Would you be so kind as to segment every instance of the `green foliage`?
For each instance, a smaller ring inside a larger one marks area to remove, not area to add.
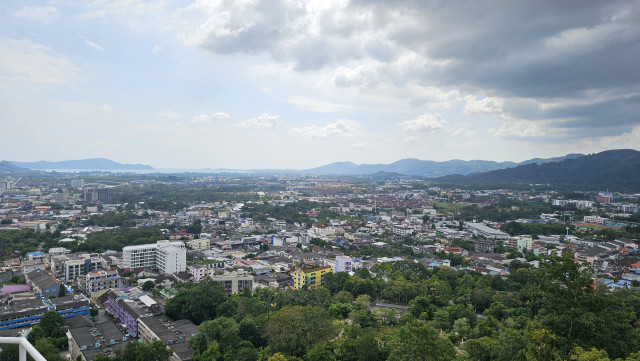
[[[447,339],[440,336],[434,327],[417,321],[412,321],[397,329],[391,342],[391,352],[388,360],[393,361],[426,360],[446,361],[454,359],[456,354],[453,344]]]
[[[269,344],[275,351],[283,352],[290,355],[301,356],[305,354],[307,349],[314,344],[328,340],[334,335],[336,330],[327,312],[322,308],[315,306],[286,306],[271,317],[267,326],[267,336]]]
[[[175,320],[183,318],[189,319],[196,324],[199,324],[206,320],[211,320],[215,318],[217,314],[217,307],[227,299],[226,293],[222,286],[216,282],[209,279],[206,279],[195,287],[189,287],[184,289],[166,303],[164,311],[167,316]]]
[[[146,292],[147,292],[151,290],[155,287],[155,283],[152,281],[151,280],[144,282],[144,284],[142,286],[142,290]]]

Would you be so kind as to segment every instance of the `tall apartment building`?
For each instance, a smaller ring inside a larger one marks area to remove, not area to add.
[[[111,192],[109,188],[88,188],[84,190],[84,200],[88,202],[93,202],[97,201],[102,202],[109,202],[111,199]]]
[[[74,188],[83,188],[84,186],[84,180],[82,179],[72,179],[71,182],[71,187]]]
[[[155,244],[151,244],[123,247],[123,266],[125,269],[148,268],[153,268],[157,269],[161,272],[167,274],[182,272],[186,270],[186,248],[184,242],[176,241],[161,240]]]

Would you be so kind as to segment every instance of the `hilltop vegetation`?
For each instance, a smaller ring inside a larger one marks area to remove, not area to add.
[[[354,276],[341,273],[328,276],[326,286],[315,290],[284,290],[264,288],[227,297],[221,287],[215,283],[205,282],[196,287],[188,286],[166,305],[167,314],[173,318],[186,317],[197,323],[202,333],[189,342],[196,353],[194,360],[435,360],[580,360],[639,359],[640,332],[637,321],[640,314],[640,297],[628,291],[609,292],[606,288],[594,288],[591,273],[567,256],[552,259],[535,271],[524,267],[515,270],[506,278],[444,268],[429,269],[413,262],[399,262],[374,266],[371,273],[366,270],[358,270]],[[377,299],[407,305],[407,312],[397,319],[395,311],[385,308],[370,309],[370,302]]]

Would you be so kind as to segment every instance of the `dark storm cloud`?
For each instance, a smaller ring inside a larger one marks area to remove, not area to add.
[[[342,67],[357,67],[359,63],[376,63],[375,67],[367,67],[367,82],[355,76],[348,79],[341,75],[334,77],[337,86],[352,86],[373,85],[373,80],[399,84],[411,81],[428,86],[463,89],[471,93],[481,93],[504,99],[509,116],[523,120],[561,119],[560,126],[581,129],[580,134],[618,134],[638,124],[638,95],[640,91],[640,2],[636,0],[603,1],[599,0],[571,1],[544,0],[532,1],[515,0],[467,1],[354,1],[343,7],[335,6],[317,9],[295,1],[260,2],[251,5],[229,2],[220,9],[228,12],[229,18],[220,20],[212,17],[207,21],[221,24],[206,34],[200,45],[213,52],[233,52],[264,53],[279,61],[294,62],[296,70],[303,71]],[[416,59],[411,66],[396,63],[400,54],[411,54]],[[559,103],[552,107],[545,107],[547,103]],[[523,99],[531,102],[523,106]]]

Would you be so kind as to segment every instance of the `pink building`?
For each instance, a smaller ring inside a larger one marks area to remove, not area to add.
[[[28,285],[24,285],[20,284],[22,285],[5,285],[0,288],[0,292],[2,297],[3,297],[9,294],[23,292],[30,291],[32,287]]]

